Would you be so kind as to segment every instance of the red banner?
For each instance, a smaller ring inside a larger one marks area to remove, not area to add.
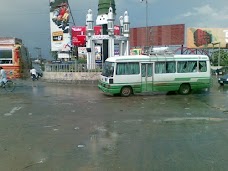
[[[86,42],[86,27],[84,26],[73,26],[72,29],[72,45],[77,46],[85,46]]]
[[[86,26],[73,26],[72,29],[72,45],[77,46],[85,46],[86,44]],[[102,26],[94,26],[94,35],[101,35],[102,33]],[[116,35],[120,35],[120,30],[119,26],[114,26],[114,34]]]

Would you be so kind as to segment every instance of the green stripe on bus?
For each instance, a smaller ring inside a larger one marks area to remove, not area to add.
[[[174,81],[190,81],[192,79],[190,78],[175,78]]]

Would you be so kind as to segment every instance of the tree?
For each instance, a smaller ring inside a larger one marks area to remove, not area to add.
[[[51,51],[51,53],[50,51],[51,55],[54,59],[55,60],[59,59],[58,58],[58,52],[56,51]]]
[[[228,66],[228,51],[226,50],[220,50],[220,66]],[[213,53],[212,58],[212,62],[214,66],[218,66],[219,54],[219,50],[218,50],[214,52]]]

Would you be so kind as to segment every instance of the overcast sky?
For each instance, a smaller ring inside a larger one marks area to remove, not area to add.
[[[0,0],[1,4],[0,9],[0,37],[16,37],[22,39],[25,46],[26,45],[34,58],[38,55],[36,48],[37,47],[41,48],[42,56],[51,60],[50,51],[50,38],[49,0]],[[195,0],[148,0],[148,25],[151,26],[178,24],[185,24],[186,28],[190,27],[223,28],[228,28],[228,0],[201,0],[203,1]],[[130,17],[131,27],[142,27],[146,26],[146,5],[145,0],[140,4],[140,0],[115,0],[117,9],[116,24],[118,24],[119,16],[123,15],[125,10],[127,10]],[[81,26],[85,25],[85,19],[88,9],[92,9],[93,11],[94,20],[96,20],[98,5],[98,0],[68,0],[75,23],[77,26]]]

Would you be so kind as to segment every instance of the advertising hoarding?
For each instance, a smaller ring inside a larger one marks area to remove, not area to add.
[[[95,62],[97,63],[101,63],[102,61],[101,48],[102,47],[98,45],[94,47],[95,57]],[[87,48],[85,47],[78,47],[78,54],[79,58],[84,59],[88,58],[87,57]]]
[[[85,46],[86,44],[86,26],[73,26],[71,30],[72,30],[72,34],[71,32],[72,38],[72,45],[77,46]],[[102,31],[102,26],[94,26],[94,35],[101,35]],[[114,35],[120,35],[120,30],[119,26],[114,26]]]
[[[218,44],[220,44],[220,48],[228,48],[228,28],[188,28],[187,31],[187,47],[190,48],[213,48],[213,44],[215,48],[219,46]]]
[[[71,36],[72,34],[72,45],[77,46],[84,46],[86,43],[86,35],[85,37],[86,33],[86,27],[82,26],[73,26],[71,30],[72,31]]]
[[[132,48],[134,49],[130,49],[130,55],[142,55],[142,49],[140,48]]]
[[[101,63],[102,61],[101,48],[101,46],[95,46],[95,62],[97,63]]]
[[[51,0],[49,1],[50,7],[50,21],[51,41],[51,51],[69,51],[71,46],[71,38],[69,32],[69,23],[70,11],[69,9],[68,0],[54,0],[56,1]]]
[[[169,25],[157,26],[153,26],[134,28],[130,28],[130,46],[133,47],[155,46],[161,46],[178,45],[182,45],[184,44],[185,26],[184,24],[177,24],[175,25]]]

